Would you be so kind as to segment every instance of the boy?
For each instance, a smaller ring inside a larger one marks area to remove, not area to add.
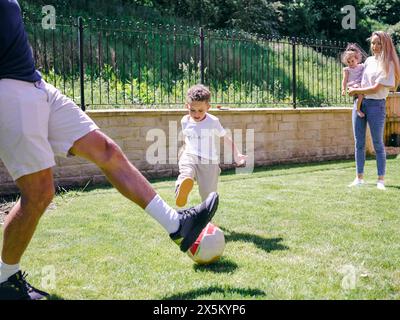
[[[221,171],[218,163],[219,155],[216,146],[216,142],[219,142],[219,138],[223,138],[225,146],[233,150],[234,160],[237,166],[243,166],[247,157],[239,152],[238,148],[227,135],[218,118],[206,112],[210,109],[210,92],[208,88],[203,85],[198,84],[191,87],[187,93],[187,101],[185,105],[190,114],[184,116],[181,121],[182,128],[182,132],[185,138],[184,148],[179,158],[179,171],[180,173],[176,182],[176,205],[180,207],[186,205],[188,196],[194,185],[194,180],[197,181],[201,198],[204,199],[212,192],[217,190],[218,177]]]

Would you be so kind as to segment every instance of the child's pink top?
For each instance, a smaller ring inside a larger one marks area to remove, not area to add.
[[[355,68],[346,67],[343,69],[349,73],[348,77],[347,86],[348,87],[350,87],[356,85],[360,85],[361,83],[362,78],[364,69],[364,64],[358,64]]]

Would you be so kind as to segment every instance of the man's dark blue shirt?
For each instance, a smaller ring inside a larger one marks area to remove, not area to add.
[[[6,79],[4,78],[33,82],[39,81],[41,77],[40,73],[36,70],[31,48],[29,44],[22,17],[20,6],[16,0],[0,0],[0,79]]]

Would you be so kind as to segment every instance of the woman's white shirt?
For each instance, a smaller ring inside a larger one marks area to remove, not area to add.
[[[390,64],[389,71],[386,76],[383,65],[377,57],[371,56],[366,59],[365,64],[364,62],[365,67],[361,83],[361,87],[364,88],[373,86],[378,83],[382,84],[384,87],[380,88],[376,93],[372,94],[365,95],[365,98],[370,99],[386,99],[389,93],[389,89],[395,86],[395,82],[394,65],[392,61]]]

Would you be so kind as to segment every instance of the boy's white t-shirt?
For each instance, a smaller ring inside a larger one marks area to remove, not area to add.
[[[219,155],[218,153],[219,149],[216,144],[219,143],[219,138],[225,135],[226,131],[222,126],[218,118],[208,113],[207,112],[205,118],[199,122],[195,122],[189,115],[185,115],[181,120],[182,132],[185,138],[185,153],[196,155],[209,160],[219,160]]]
[[[390,63],[389,72],[386,76],[383,66],[380,61],[374,56],[372,56],[367,58],[364,64],[365,66],[363,75],[361,83],[361,88],[369,87],[373,86],[378,83],[382,84],[384,87],[374,94],[365,95],[365,98],[370,99],[384,99],[388,96],[390,87],[395,87],[395,81],[394,66],[393,62]]]

